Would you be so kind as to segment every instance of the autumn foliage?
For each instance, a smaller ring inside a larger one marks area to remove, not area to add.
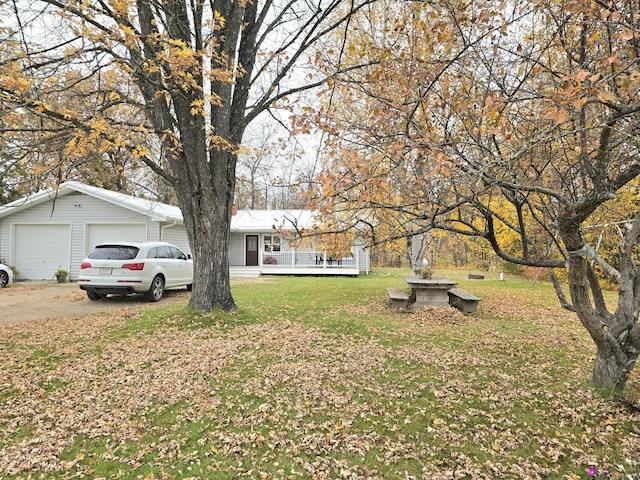
[[[504,261],[523,266],[549,269],[562,305],[575,312],[599,349],[592,379],[595,384],[622,387],[640,352],[638,269],[636,265],[640,227],[637,209],[640,99],[638,90],[640,41],[637,5],[627,2],[610,3],[548,0],[497,5],[493,2],[407,2],[386,10],[384,2],[368,17],[359,17],[358,30],[338,57],[327,52],[323,65],[327,69],[352,60],[370,64],[365,75],[358,72],[340,75],[326,92],[321,128],[332,136],[326,150],[331,157],[319,189],[320,204],[327,216],[374,244],[441,229],[464,238],[479,238]],[[621,294],[615,307],[610,310],[603,299],[602,285],[618,284]],[[558,273],[566,269],[568,281],[564,288]]]

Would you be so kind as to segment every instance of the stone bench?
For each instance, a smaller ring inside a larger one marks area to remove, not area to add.
[[[387,288],[387,292],[390,300],[391,306],[395,308],[407,308],[409,300],[409,295],[404,291],[400,288]]]
[[[475,313],[477,309],[478,304],[481,300],[481,298],[475,296],[461,289],[457,288],[453,288],[448,291],[449,300],[449,304],[464,313]]]

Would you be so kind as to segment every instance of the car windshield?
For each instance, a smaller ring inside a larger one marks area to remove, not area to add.
[[[102,259],[125,260],[135,259],[139,251],[137,247],[132,246],[112,245],[102,245],[97,247],[90,253],[88,258],[93,259]]]

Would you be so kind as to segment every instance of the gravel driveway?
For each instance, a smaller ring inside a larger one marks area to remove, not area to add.
[[[49,282],[47,283],[16,283],[0,290],[0,324],[14,323],[35,320],[65,318],[65,317],[78,318],[94,313],[107,311],[119,308],[141,308],[145,306],[165,304],[169,302],[183,301],[186,306],[189,296],[185,289],[167,291],[160,302],[151,304],[144,300],[140,294],[126,297],[116,296],[111,296],[99,301],[92,301],[87,298],[86,292],[80,290],[76,283],[61,284]]]

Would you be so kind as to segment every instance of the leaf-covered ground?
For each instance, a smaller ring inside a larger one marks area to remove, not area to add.
[[[592,355],[590,343],[570,315],[557,308],[510,296],[485,298],[477,315],[465,316],[452,309],[426,308],[414,314],[389,310],[382,296],[367,305],[343,303],[334,309],[341,322],[365,325],[364,331],[316,326],[307,318],[263,318],[255,311],[250,322],[224,317],[194,317],[175,309],[170,317],[149,322],[150,311],[126,311],[101,317],[34,322],[0,327],[0,478],[380,478],[460,479],[465,478],[586,478],[589,467],[623,479],[640,459],[640,402],[634,392],[640,382],[634,372],[626,399],[603,398],[587,386]],[[287,296],[278,300],[286,311]]]

